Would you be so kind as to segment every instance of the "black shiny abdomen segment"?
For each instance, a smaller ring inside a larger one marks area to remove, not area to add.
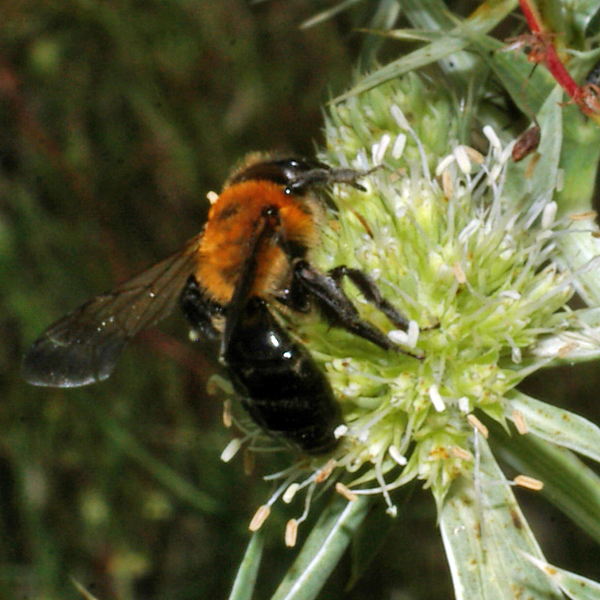
[[[284,329],[269,311],[265,302],[258,298],[252,298],[248,302],[223,357],[236,391],[240,394],[244,406],[254,421],[275,437],[286,440],[307,453],[322,454],[333,450],[338,442],[333,433],[336,427],[342,423],[341,413],[328,380],[303,346],[293,341]]]

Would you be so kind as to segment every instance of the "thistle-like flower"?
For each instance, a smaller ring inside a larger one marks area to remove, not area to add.
[[[452,483],[458,476],[473,478],[475,432],[487,436],[479,412],[504,425],[515,414],[508,399],[511,391],[525,376],[548,363],[552,356],[535,350],[544,339],[565,339],[568,334],[584,335],[584,327],[566,305],[573,294],[572,274],[559,270],[553,259],[559,236],[569,235],[570,220],[556,220],[556,207],[550,192],[531,199],[528,206],[505,191],[511,146],[504,146],[490,125],[482,131],[488,142],[485,153],[458,143],[449,98],[442,92],[432,92],[415,75],[334,107],[327,124],[328,150],[324,160],[365,170],[381,166],[366,179],[367,193],[341,188],[334,191],[338,209],[332,214],[316,259],[325,270],[343,263],[367,271],[410,320],[409,331],[388,331],[392,340],[423,352],[423,361],[400,353],[379,351],[360,339],[315,321],[294,324],[326,371],[341,404],[346,423],[338,432],[344,440],[335,456],[336,467],[357,474],[348,486],[356,494],[382,493],[394,511],[389,492],[415,478],[425,481],[440,509]],[[385,320],[365,302],[363,311],[381,327],[386,327]],[[564,357],[574,347],[572,340],[556,345],[554,352]],[[587,343],[594,346],[597,340],[585,337]],[[418,111],[419,121],[410,119]]]
[[[379,288],[411,321],[407,331],[396,330],[355,291],[354,298],[366,317],[421,359],[399,352],[383,351],[343,330],[331,329],[321,319],[298,319],[293,329],[328,375],[346,421],[336,432],[342,442],[332,456],[302,462],[271,478],[281,483],[267,504],[259,510],[250,528],[258,529],[279,497],[289,502],[299,489],[307,488],[304,514],[289,523],[285,542],[294,545],[298,523],[305,519],[314,490],[322,482],[340,480],[335,488],[351,502],[363,495],[382,495],[392,516],[396,514],[392,491],[416,478],[435,496],[448,553],[473,558],[484,568],[485,554],[467,533],[461,546],[460,530],[493,528],[507,515],[521,513],[487,445],[488,424],[497,423],[507,431],[512,420],[518,437],[532,430],[539,437],[574,447],[557,437],[556,420],[539,418],[546,406],[514,390],[527,375],[558,360],[599,353],[599,334],[567,304],[575,292],[579,276],[599,261],[592,260],[574,272],[567,268],[560,241],[583,229],[577,217],[558,217],[553,195],[560,182],[560,171],[538,164],[525,178],[511,160],[512,143],[503,142],[490,124],[482,128],[480,149],[460,144],[451,100],[444,91],[431,89],[418,77],[413,75],[333,106],[326,124],[327,148],[322,160],[371,172],[363,181],[367,192],[340,186],[333,194],[334,208],[329,211],[320,246],[312,258],[324,270],[343,264],[361,269],[377,280]],[[540,490],[543,483],[526,472],[515,483]],[[508,542],[526,552],[537,546],[532,539]],[[507,511],[481,517],[492,500]],[[538,186],[535,169],[543,169],[544,185]],[[490,490],[494,485],[503,491],[500,501]],[[561,110],[551,98],[547,111]],[[454,512],[445,510],[451,496]],[[463,512],[470,503],[470,522]]]

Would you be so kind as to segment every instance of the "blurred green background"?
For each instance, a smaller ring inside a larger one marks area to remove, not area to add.
[[[310,157],[321,138],[323,101],[349,86],[358,61],[371,51],[372,38],[353,29],[371,23],[376,3],[362,2],[317,27],[301,31],[299,24],[330,3],[305,0],[275,0],[254,4],[241,0],[38,1],[1,2],[0,35],[0,367],[0,599],[81,599],[71,576],[99,599],[158,599],[225,598],[248,540],[248,520],[271,491],[260,475],[278,470],[277,459],[262,458],[251,476],[244,475],[240,458],[225,466],[218,457],[230,438],[221,421],[221,403],[206,395],[206,381],[215,368],[215,357],[188,342],[186,326],[179,314],[131,344],[110,381],[80,390],[36,389],[20,381],[21,354],[47,325],[78,305],[174,251],[201,229],[207,208],[206,191],[219,189],[230,167],[249,151],[279,149]],[[344,585],[351,573],[350,560],[335,574],[323,598],[451,598],[450,579],[436,531],[434,507],[427,494],[415,489],[422,502],[411,502],[411,512],[389,525],[394,534],[354,592],[344,595]],[[267,524],[270,536],[259,587],[266,598],[295,555],[283,546],[283,523],[299,513],[297,506],[287,513],[279,507]],[[597,405],[597,367],[585,366],[552,380],[555,397],[572,396],[590,418],[588,391]],[[560,521],[561,541],[547,557],[570,569],[590,561],[585,537],[573,542]],[[540,512],[540,537],[557,516]]]

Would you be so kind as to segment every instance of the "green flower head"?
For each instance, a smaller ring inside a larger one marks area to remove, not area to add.
[[[345,472],[343,489],[347,495],[383,494],[392,515],[396,510],[389,492],[416,478],[422,480],[441,507],[452,483],[460,476],[472,479],[475,462],[474,435],[488,435],[478,415],[486,415],[506,426],[506,416],[519,418],[506,398],[523,378],[572,346],[562,338],[582,327],[566,304],[573,294],[572,276],[560,270],[553,260],[559,236],[566,235],[570,220],[558,220],[551,192],[524,201],[510,196],[506,183],[512,144],[504,146],[491,126],[483,127],[484,153],[459,143],[451,99],[444,92],[431,90],[415,75],[333,106],[326,125],[328,148],[321,158],[329,164],[352,167],[369,173],[361,182],[367,192],[341,185],[333,191],[335,207],[328,212],[320,246],[312,258],[324,271],[342,264],[363,270],[377,281],[381,290],[409,319],[408,331],[397,330],[353,289],[349,289],[364,316],[383,330],[408,353],[382,350],[342,329],[331,329],[319,317],[297,319],[292,328],[326,371],[346,421],[335,431],[342,443],[330,458],[310,460],[310,476],[300,484],[296,481],[307,465],[306,461],[279,476],[284,481],[269,503],[283,494],[287,501],[301,488],[322,480],[332,471],[339,477]],[[553,340],[554,348],[548,356],[547,340]]]
[[[315,260],[326,269],[342,263],[365,270],[410,320],[409,332],[389,330],[388,336],[405,347],[423,352],[422,361],[400,353],[380,351],[344,331],[326,330],[322,324],[298,325],[303,339],[310,340],[310,348],[325,369],[342,406],[347,425],[342,430],[344,442],[337,458],[338,466],[358,474],[351,486],[358,493],[387,492],[415,478],[423,480],[440,506],[453,480],[460,475],[470,477],[473,469],[472,445],[474,426],[486,434],[474,412],[480,411],[503,424],[507,394],[527,375],[547,362],[531,352],[543,337],[554,336],[575,325],[566,305],[573,293],[570,276],[559,271],[552,258],[558,236],[565,234],[565,222],[555,221],[556,206],[550,193],[533,199],[527,208],[506,194],[505,185],[511,147],[504,147],[491,127],[483,128],[488,148],[485,154],[457,142],[451,100],[442,92],[432,92],[416,75],[334,106],[327,124],[328,151],[322,159],[366,170],[382,165],[365,179],[367,193],[341,187],[335,191],[338,207]],[[365,303],[364,312],[380,326],[389,328],[383,317]],[[369,138],[379,141],[367,147]]]

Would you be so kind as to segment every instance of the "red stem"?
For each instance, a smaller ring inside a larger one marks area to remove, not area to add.
[[[589,116],[596,113],[585,101],[586,91],[579,87],[568,72],[559,57],[557,53],[551,38],[551,33],[545,28],[540,15],[537,10],[532,0],[519,0],[521,9],[525,17],[532,34],[539,36],[543,41],[545,52],[545,62],[548,69],[554,78],[574,101],[578,104],[583,112]]]

